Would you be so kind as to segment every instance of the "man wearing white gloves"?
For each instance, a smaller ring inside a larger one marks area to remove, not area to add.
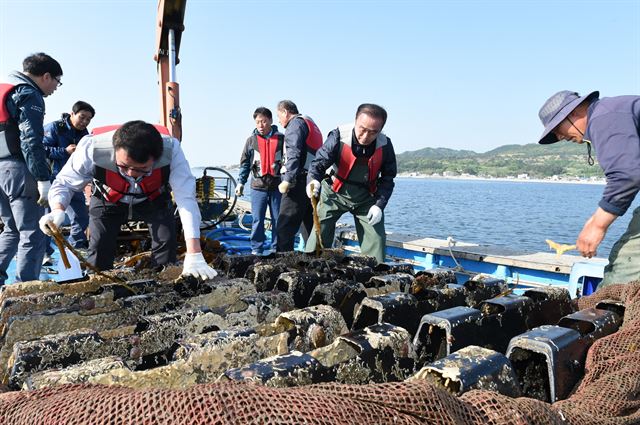
[[[355,123],[345,124],[330,132],[325,142],[318,151],[309,171],[306,190],[308,198],[320,196],[318,211],[321,226],[321,235],[323,246],[328,248],[332,245],[335,233],[335,226],[340,217],[346,212],[353,213],[356,230],[362,253],[376,257],[379,263],[384,262],[386,240],[383,211],[393,191],[397,170],[395,153],[390,139],[382,133],[387,117],[386,111],[380,106],[373,104],[362,104],[357,109]],[[312,232],[306,246],[306,252],[314,252],[317,242],[316,233]],[[331,167],[331,172],[329,177],[320,182]]]
[[[145,221],[149,227],[152,240],[152,260],[158,265],[176,262],[176,237],[174,211],[171,200],[171,190],[177,206],[184,232],[187,251],[182,274],[208,279],[215,277],[218,273],[207,264],[201,252],[200,241],[200,213],[195,197],[195,180],[177,139],[171,137],[167,129],[140,121],[131,121],[122,125],[98,128],[81,140],[73,154],[56,177],[49,192],[49,202],[52,212],[40,219],[40,229],[50,235],[49,222],[59,226],[63,223],[66,209],[75,191],[82,191],[88,182],[93,181],[94,188],[89,207],[89,238],[88,261],[100,270],[112,269],[117,246],[117,238],[121,225],[129,221]]]
[[[0,287],[8,280],[7,269],[13,258],[17,255],[15,281],[26,281],[38,279],[45,250],[45,237],[38,229],[38,221],[44,212],[50,185],[50,172],[43,141],[43,121],[45,113],[45,105],[44,98],[50,95],[62,84],[61,79],[63,73],[60,65],[55,59],[43,53],[36,53],[23,60],[23,71],[10,74],[6,82],[0,84],[0,219],[5,225],[0,237]]]
[[[322,143],[322,134],[318,127],[310,117],[300,114],[295,103],[289,100],[283,100],[278,103],[277,113],[280,124],[285,128],[284,149],[284,166],[282,170],[282,182],[277,186],[282,196],[277,226],[277,252],[293,251],[298,231],[300,231],[302,239],[306,242],[311,231],[313,222],[311,206],[305,195],[305,187],[309,167]]]

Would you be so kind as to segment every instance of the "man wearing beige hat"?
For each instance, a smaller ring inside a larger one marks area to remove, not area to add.
[[[591,258],[596,255],[597,248],[603,239],[611,223],[626,212],[640,189],[640,96],[619,96],[600,99],[597,91],[581,97],[578,93],[567,91],[560,91],[548,99],[539,111],[539,117],[545,128],[539,143],[550,144],[562,140],[568,140],[579,144],[587,143],[589,162],[593,164],[591,156],[592,145],[597,159],[605,174],[607,182],[597,209],[586,222],[576,241],[577,248],[583,256]],[[604,278],[600,287],[615,283],[625,283],[640,279],[640,207],[635,209],[627,230],[614,245],[609,256],[609,263],[605,268]]]

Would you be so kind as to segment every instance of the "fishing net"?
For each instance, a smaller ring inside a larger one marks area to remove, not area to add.
[[[267,424],[500,424],[640,424],[640,281],[625,285],[610,286],[578,301],[578,308],[592,307],[602,300],[621,300],[626,306],[623,324],[619,331],[594,343],[587,356],[584,376],[568,399],[552,404],[528,398],[512,398],[487,391],[471,391],[457,397],[424,381],[361,385],[323,384],[292,388],[274,388],[250,384],[231,383],[199,385],[181,390],[155,389],[138,390],[124,387],[91,385],[69,385],[33,391],[8,392],[0,395],[0,423],[8,425],[59,424],[233,424],[244,423]]]

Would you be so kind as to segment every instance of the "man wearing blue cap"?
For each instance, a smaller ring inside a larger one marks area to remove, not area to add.
[[[598,161],[604,172],[607,181],[602,198],[596,211],[586,222],[576,241],[577,248],[584,257],[593,257],[608,228],[617,217],[623,215],[629,207],[640,189],[640,96],[620,96],[599,99],[599,92],[595,91],[582,97],[577,93],[569,91],[560,91],[548,99],[539,111],[539,117],[545,128],[539,143],[550,144],[562,140],[568,140],[579,144],[587,143],[589,158],[591,162],[591,145],[593,145]],[[614,245],[609,256],[609,263],[605,268],[604,278],[600,287],[615,283],[625,283],[640,279],[640,207],[635,209],[627,230]]]

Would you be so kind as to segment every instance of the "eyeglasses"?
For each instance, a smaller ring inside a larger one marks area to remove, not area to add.
[[[149,169],[144,169],[116,163],[116,165],[122,172],[126,172],[127,170],[142,174],[148,174],[152,172],[153,170],[151,166]]]
[[[56,80],[57,84],[57,87],[60,87],[64,84],[60,81],[59,77],[52,77]]]

